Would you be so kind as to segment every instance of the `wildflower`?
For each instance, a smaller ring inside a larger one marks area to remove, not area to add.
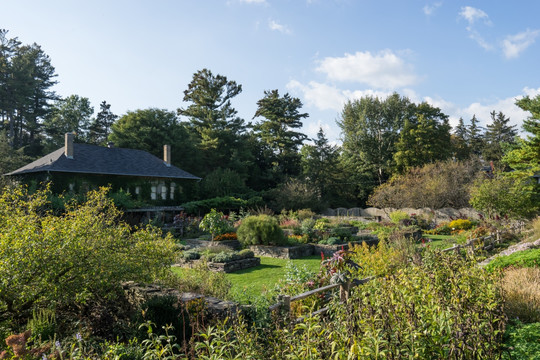
[[[76,335],[76,337],[77,341],[81,341],[82,339],[82,337],[80,333],[78,332]]]
[[[61,348],[61,343],[57,340],[55,343],[55,347],[59,349]]]
[[[42,360],[47,360],[47,356],[44,354],[42,354]]]

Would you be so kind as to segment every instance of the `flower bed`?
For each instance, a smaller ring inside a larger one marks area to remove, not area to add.
[[[207,248],[197,248],[184,251],[182,255],[182,258],[178,266],[187,267],[195,267],[202,262],[206,262],[209,269],[213,271],[222,272],[232,272],[260,265],[260,258],[255,258],[252,250],[231,251],[229,250],[217,252],[212,252],[212,247]]]

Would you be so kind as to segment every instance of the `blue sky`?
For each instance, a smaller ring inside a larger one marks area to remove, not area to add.
[[[395,91],[416,102],[427,101],[449,114],[454,125],[461,116],[468,122],[474,113],[485,126],[492,110],[502,111],[518,126],[527,115],[513,104],[519,96],[540,94],[540,1],[505,1],[265,0],[107,0],[80,1],[66,0],[1,0],[0,27],[9,30],[9,36],[18,38],[24,43],[37,42],[50,57],[58,75],[55,90],[62,96],[76,94],[89,98],[97,112],[101,100],[106,100],[119,116],[129,110],[156,107],[171,110],[187,105],[182,102],[183,94],[195,71],[205,68],[243,84],[243,92],[233,100],[233,105],[247,122],[251,120],[264,90],[276,89],[300,98],[310,116],[304,123],[304,132],[313,137],[321,125],[331,140],[339,143],[339,129],[335,123],[346,100],[367,95],[385,97]]]

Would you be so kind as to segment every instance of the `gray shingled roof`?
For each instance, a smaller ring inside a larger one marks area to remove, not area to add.
[[[47,172],[60,172],[90,174],[122,175],[126,176],[171,178],[200,180],[201,179],[175,166],[167,166],[163,160],[145,151],[132,149],[103,147],[99,146],[75,143],[73,159],[66,158],[63,147],[27,165],[5,175],[18,175],[30,173]]]

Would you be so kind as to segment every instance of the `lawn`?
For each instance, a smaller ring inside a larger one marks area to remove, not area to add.
[[[314,272],[318,272],[321,261],[321,256],[310,256],[304,258],[291,260],[266,257],[261,257],[261,265],[251,268],[232,273],[227,274],[228,279],[233,283],[232,291],[245,291],[246,293],[259,294],[266,289],[271,289],[285,273],[285,266],[289,261],[293,262],[296,266],[302,266],[306,265],[307,269]]]
[[[314,272],[318,272],[321,260],[321,256],[311,256],[303,258],[290,260],[265,257],[261,257],[261,263],[259,266],[232,273],[225,274],[232,284],[231,292],[243,292],[248,295],[259,295],[266,289],[272,289],[278,281],[285,273],[285,267],[287,262],[291,261],[297,266],[302,266],[306,265],[307,269]],[[193,270],[182,268],[172,268],[175,273],[180,274],[185,271],[193,271]]]
[[[423,238],[427,238],[432,240],[429,244],[431,248],[440,249],[444,249],[452,247],[455,244],[460,242],[456,236],[450,235],[439,235],[423,234]]]

